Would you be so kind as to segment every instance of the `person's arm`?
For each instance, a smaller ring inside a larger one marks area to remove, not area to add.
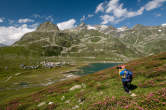
[[[119,71],[120,76],[123,76],[124,75],[124,71],[123,69],[120,73]]]

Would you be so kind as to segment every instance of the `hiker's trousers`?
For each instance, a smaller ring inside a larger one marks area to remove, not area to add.
[[[129,93],[129,90],[130,82],[126,81],[122,81],[123,87],[125,91],[125,92]]]

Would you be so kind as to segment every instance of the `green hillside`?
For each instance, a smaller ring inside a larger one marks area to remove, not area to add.
[[[46,110],[52,110],[81,109],[92,110],[121,109],[136,109],[141,110],[145,109],[152,110],[158,110],[158,109],[162,110],[166,109],[166,90],[165,86],[166,82],[165,83],[166,75],[166,53],[160,53],[160,54],[135,60],[130,62],[125,65],[127,65],[127,69],[131,70],[134,74],[133,84],[137,86],[137,88],[131,91],[137,95],[132,97],[124,92],[120,79],[118,75],[115,67],[111,68],[92,74],[71,80],[63,81],[48,87],[40,91],[27,96],[17,98],[14,100],[12,100],[5,104],[1,104],[0,108],[3,110],[7,109],[29,110],[33,109]],[[72,87],[77,85],[81,87],[77,89],[71,90]]]
[[[133,47],[135,48],[142,53],[147,54],[145,55],[155,54],[160,52],[164,52],[165,47],[164,43],[165,44],[166,33],[166,29],[165,27],[157,26],[150,26],[152,27],[148,26],[136,25],[136,26],[131,29],[130,29],[127,31],[121,33],[119,37],[120,40],[124,42],[126,42],[124,43],[132,48]]]
[[[56,25],[49,22],[45,22],[38,27],[36,31],[25,34],[19,41],[15,42],[12,46],[0,47],[0,103],[0,110],[23,110],[25,109],[30,110],[34,109],[45,110],[51,109],[49,110],[84,109],[96,110],[115,109],[141,109],[139,110],[148,109],[166,109],[165,104],[165,99],[166,89],[164,89],[166,83],[165,80],[166,78],[165,73],[166,53],[158,54],[161,52],[165,52],[166,46],[165,47],[166,28],[161,26],[149,26],[137,25],[130,29],[126,27],[118,29],[111,26],[107,28],[102,29],[102,26],[98,25],[93,27],[95,29],[88,29],[88,25],[84,23],[73,29],[61,31]],[[127,62],[127,69],[133,71],[134,75],[133,84],[138,87],[132,91],[138,96],[132,97],[124,92],[120,79],[115,68],[110,68],[97,73],[73,79],[68,78],[71,72],[76,70],[80,67],[94,62]],[[41,63],[46,61],[53,63],[61,63],[65,62],[66,64],[51,69],[43,66]],[[32,67],[38,65],[38,69],[25,69],[20,66],[24,65]],[[69,90],[75,86],[80,89],[73,90]],[[155,56],[151,56],[149,55],[159,54]]]
[[[63,31],[59,30],[58,27],[50,22],[45,22],[38,27],[36,31],[29,33],[25,34],[22,38],[13,45],[14,46],[30,47],[31,51],[32,50],[36,48],[39,54],[43,56],[52,56],[71,57],[69,58],[76,57],[80,58],[83,57],[88,57],[105,60],[109,60],[117,62],[122,61],[129,61],[133,59],[139,58],[143,56],[147,56],[161,52],[164,52],[166,48],[165,43],[166,32],[166,28],[161,26],[149,26],[137,25],[132,28],[123,27],[124,29],[125,30],[120,30],[112,27],[110,26],[105,29],[101,30],[100,24],[93,28],[96,28],[96,30],[92,29],[88,29],[88,25],[84,23],[80,24],[81,25],[73,29]]]

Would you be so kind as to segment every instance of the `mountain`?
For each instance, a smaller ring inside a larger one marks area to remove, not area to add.
[[[160,26],[165,27],[166,27],[166,24],[163,24]]]
[[[165,102],[166,98],[166,87],[165,89],[166,81],[166,64],[165,66],[166,58],[166,53],[161,53],[156,55],[135,60],[128,63],[126,68],[133,72],[133,78],[132,85],[133,89],[130,90],[137,95],[133,95],[125,93],[122,86],[121,81],[119,77],[118,71],[115,67],[100,71],[96,73],[69,80],[58,82],[39,91],[34,93],[34,92],[28,95],[21,96],[19,92],[14,100],[7,100],[7,103],[1,103],[0,108],[3,110],[9,109],[10,110],[22,110],[20,109],[27,110],[31,109],[48,110],[55,110],[53,109],[62,110],[72,109],[95,110],[127,110],[125,109],[134,110],[165,110],[166,106]]]
[[[119,28],[117,28],[118,33],[119,32],[124,31],[127,31],[129,28],[127,26],[123,26]]]
[[[139,24],[131,28],[124,26],[120,28],[116,28],[111,26],[99,25],[91,26],[93,25],[88,25],[84,23],[82,23],[77,27],[73,29],[68,30],[60,31],[56,25],[51,23],[52,22],[47,22],[42,24],[38,27],[36,31],[29,33],[25,34],[21,39],[22,40],[17,41],[13,46],[26,46],[28,47],[39,48],[35,50],[40,50],[40,53],[45,56],[58,56],[81,57],[85,57],[94,58],[109,59],[113,61],[126,61],[144,56],[146,56],[154,54],[165,51],[166,47],[165,42],[166,44],[166,28],[162,26],[144,26]]]
[[[58,32],[59,30],[58,26],[54,24],[53,24],[50,22],[46,22],[42,24],[37,28],[36,32]]]
[[[5,47],[7,45],[0,43],[0,47]]]
[[[122,32],[118,35],[117,36],[115,35],[117,37],[122,41],[126,43],[126,45],[127,45],[132,48],[134,47],[135,48],[142,53],[143,53],[147,55],[149,55],[162,52],[165,51],[166,47],[165,45],[166,41],[166,28],[161,26],[149,26],[137,25],[133,27],[133,28],[126,31]]]
[[[134,110],[138,109],[157,110],[165,110],[166,88],[165,90],[166,78],[166,64],[165,66],[166,58],[165,47],[166,39],[166,27],[162,25],[160,26],[151,26],[137,25],[132,28],[124,27],[119,28],[119,29],[112,26],[98,25],[88,25],[84,23],[73,29],[61,31],[56,25],[50,22],[47,22],[40,25],[36,30],[36,31],[25,34],[21,39],[11,46],[0,48],[0,55],[1,63],[0,61],[1,91],[0,96],[1,98],[0,109],[5,110],[28,110],[35,109],[44,110],[55,109],[59,110],[68,109],[102,110],[109,109],[129,109]],[[133,83],[135,88],[131,91],[137,95],[133,97],[124,92],[116,67],[106,69],[93,74],[91,74],[71,80],[60,80],[58,79],[69,77],[65,75],[71,75],[70,70],[76,69],[75,65],[80,68],[80,64],[85,63],[99,62],[100,61],[126,62],[127,68],[133,72]],[[69,62],[65,66],[49,69],[40,67],[39,64],[47,61],[52,64],[56,62]],[[37,65],[39,69],[26,69],[20,68],[20,65],[24,65],[29,68],[33,68]],[[52,85],[47,87],[39,86],[43,84],[47,86],[47,82]],[[57,83],[52,84],[52,81]],[[22,87],[24,89],[18,89]],[[149,56],[153,54],[156,55]]]
[[[78,31],[79,32],[83,30],[87,30],[88,26],[83,22],[75,28],[74,31]]]

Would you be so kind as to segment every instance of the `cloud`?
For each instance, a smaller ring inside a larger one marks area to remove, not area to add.
[[[141,2],[141,0],[137,0],[137,2]]]
[[[4,22],[3,18],[0,18],[0,23]]]
[[[135,11],[128,11],[127,8],[124,8],[122,2],[120,5],[119,0],[111,0],[106,4],[105,9],[105,15],[100,17],[103,19],[101,20],[103,20],[101,24],[106,24],[111,23],[115,24],[120,22],[127,18],[129,18],[140,15],[143,13],[144,9],[142,6],[139,10]]]
[[[49,16],[45,18],[48,22],[49,21],[53,22],[54,20],[55,19],[51,16]]]
[[[84,15],[80,20],[80,21],[84,21],[86,18]]]
[[[110,0],[106,6],[106,13],[108,13],[112,12],[112,11],[117,9],[118,7],[123,7],[121,5],[119,6],[119,0]]]
[[[104,6],[103,8],[104,3],[100,3],[97,7],[95,13],[102,12],[104,12]]]
[[[36,24],[29,25],[29,27],[34,29],[38,27],[40,24],[41,23],[34,23]]]
[[[121,3],[120,5],[119,0],[109,0],[111,1],[107,4],[106,8],[107,7],[106,9],[106,13],[112,13],[114,17],[118,18],[125,17],[127,18],[128,16],[128,18],[133,17],[139,15],[141,15],[143,13],[144,9],[142,6],[138,11],[128,11],[127,8],[123,8],[123,3]]]
[[[24,24],[20,26],[10,26],[8,27],[4,26],[0,26],[0,43],[7,44],[5,45],[10,45],[14,43],[14,42],[18,40],[26,33],[34,31],[36,28],[36,27],[31,28],[26,24]]]
[[[41,20],[42,16],[38,14],[33,14],[32,17],[36,18],[40,18]]]
[[[94,16],[93,14],[88,14],[88,18],[90,18]]]
[[[113,16],[107,15],[103,15],[105,16],[101,16],[102,20],[103,20],[101,24],[106,24],[110,22],[114,22],[115,18]]]
[[[166,3],[166,0],[153,0],[149,2],[144,6],[147,11],[149,11],[162,6],[165,1]]]
[[[88,16],[83,15],[85,16],[81,16],[83,17],[79,20],[82,21],[88,20],[88,19],[93,17],[95,15],[91,14],[88,14]]]
[[[54,22],[54,17],[50,15],[47,16],[45,15],[33,14],[31,17],[35,19],[38,19],[39,21],[39,19],[43,21],[49,21]]]
[[[70,19],[70,20],[59,23],[57,25],[60,30],[70,29],[75,27],[76,20],[74,19]]]
[[[19,23],[23,23],[34,22],[34,20],[27,18],[23,19],[19,19],[18,22]]]
[[[10,19],[8,19],[8,21],[10,25],[14,24],[15,21]]]
[[[158,13],[154,15],[157,17],[159,17],[163,15],[159,13]]]
[[[120,0],[111,0],[108,2],[104,2],[99,4],[96,9],[95,13],[102,12],[103,12],[104,15],[100,16],[103,21],[102,20],[101,24],[106,24],[110,23],[115,24],[120,22],[128,18],[130,18],[141,15],[143,14],[145,10],[148,11],[152,10],[153,9],[157,8],[163,5],[164,2],[166,2],[166,0],[153,0],[149,2],[135,11],[130,11],[126,8],[124,8],[123,3],[120,3]]]

